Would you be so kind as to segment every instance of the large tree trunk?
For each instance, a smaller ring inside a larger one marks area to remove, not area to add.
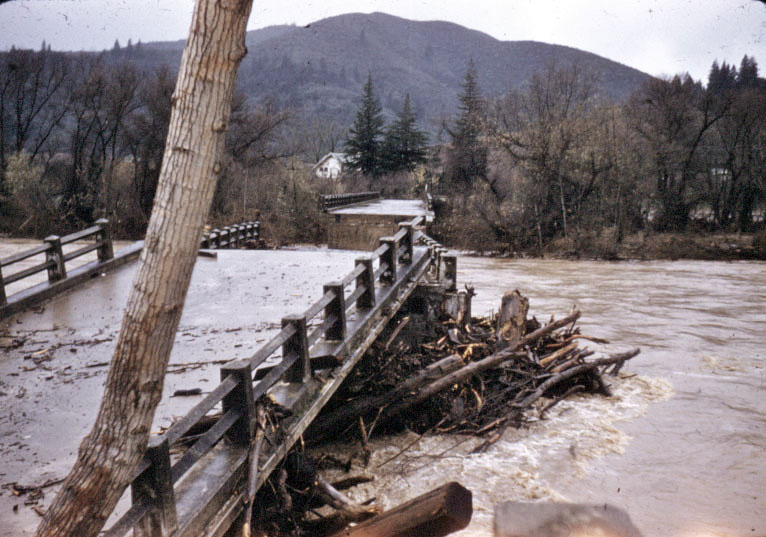
[[[89,537],[98,533],[126,487],[145,450],[154,413],[161,397],[165,371],[181,314],[201,235],[221,167],[220,163],[238,64],[245,54],[245,32],[252,0],[197,0],[173,98],[173,108],[156,198],[143,249],[112,360],[100,408],[93,428],[80,447],[76,463],[37,530],[37,536],[66,536]]]

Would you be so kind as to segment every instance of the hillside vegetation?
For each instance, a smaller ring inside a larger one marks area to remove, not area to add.
[[[600,93],[620,102],[650,77],[645,73],[591,53],[568,47],[531,41],[500,41],[486,34],[451,23],[412,21],[381,13],[368,14],[347,14],[321,20],[306,26],[274,26],[249,32],[247,36],[248,54],[240,67],[239,86],[244,95],[256,99],[276,95],[281,104],[303,109],[307,115],[317,115],[346,126],[352,122],[360,88],[371,72],[386,117],[393,117],[401,108],[406,93],[410,94],[413,107],[422,126],[433,133],[437,132],[442,120],[453,114],[467,64],[472,57],[479,76],[478,82],[487,96],[499,96],[528,82],[533,73],[551,63],[562,64],[576,63],[595,74]],[[148,67],[168,62],[173,70],[177,69],[184,41],[143,44],[141,51],[121,49],[122,55]]]
[[[274,242],[323,242],[325,222],[316,203],[316,194],[380,189],[386,197],[420,197],[427,186],[437,197],[439,215],[432,233],[452,247],[509,253],[558,251],[573,255],[623,256],[633,234],[707,232],[761,233],[744,248],[704,248],[703,256],[765,255],[766,85],[754,57],[744,56],[739,66],[713,63],[706,85],[684,74],[658,79],[584,51],[532,42],[503,42],[451,23],[410,21],[382,14],[352,14],[322,20],[304,27],[276,26],[248,33],[249,54],[242,65],[227,134],[225,160],[208,220],[213,225],[260,218],[265,235]],[[102,53],[67,53],[49,49],[0,51],[0,232],[18,235],[64,234],[106,216],[120,237],[141,237],[148,221],[162,159],[177,66],[183,42],[116,44]],[[325,153],[346,151],[344,175],[335,180],[319,180],[310,169]],[[657,249],[643,239],[627,255]]]

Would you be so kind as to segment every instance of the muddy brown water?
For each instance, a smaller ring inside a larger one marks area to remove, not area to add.
[[[577,396],[554,407],[543,420],[533,420],[526,429],[508,431],[499,443],[482,455],[468,455],[476,441],[457,437],[417,437],[407,434],[373,441],[374,457],[365,472],[377,475],[377,481],[352,492],[359,498],[376,497],[382,506],[392,506],[453,479],[474,491],[474,519],[458,536],[491,536],[492,506],[506,500],[564,500],[593,503],[608,502],[626,509],[646,536],[766,536],[766,462],[766,264],[762,263],[677,262],[627,262],[615,263],[538,260],[509,260],[461,257],[458,262],[458,282],[475,285],[474,313],[481,314],[496,308],[504,290],[517,288],[530,299],[532,314],[545,321],[553,313],[561,317],[576,303],[584,312],[580,324],[584,333],[611,340],[613,344],[595,350],[612,353],[639,345],[643,352],[626,366],[623,378],[613,380],[613,398]],[[193,347],[207,350],[226,341],[228,359],[252,338],[257,342],[268,335],[227,331],[231,321],[246,315],[241,304],[194,309],[211,292],[221,294],[215,283],[198,281],[200,299],[190,298],[180,336],[183,359],[188,362],[186,338],[199,338]],[[35,427],[26,433],[24,423],[34,426],[35,405],[23,405],[46,400],[30,396],[57,381],[33,372],[34,384],[22,386],[23,376],[4,377],[5,417],[26,412],[19,420],[1,420],[0,437],[7,437],[1,481],[22,480],[11,468],[28,466],[18,447],[35,441]],[[308,251],[296,260],[287,257],[275,259],[277,277],[260,275],[267,269],[259,267],[255,277],[271,279],[277,289],[286,274],[300,271],[301,288],[318,292],[331,269],[343,273],[353,257],[342,256],[337,267],[323,258],[316,264]],[[59,416],[76,415],[79,429],[86,430],[95,396],[68,410],[65,404],[43,404]],[[46,446],[38,446],[32,460],[44,463],[37,474],[22,476],[33,482],[60,476],[64,468],[41,459]],[[108,355],[109,341],[78,350],[80,366]],[[7,535],[24,533],[6,511],[0,513],[0,529],[16,528]],[[205,326],[225,312],[224,324],[211,341]],[[37,318],[38,325],[64,306],[55,300]],[[22,510],[11,517],[28,518],[25,529],[32,529],[36,514]],[[246,281],[241,270],[235,277],[225,271],[222,282]],[[296,297],[286,292],[278,304],[288,309]],[[249,303],[265,293],[248,285]],[[12,372],[27,370],[20,355]],[[60,352],[56,361],[71,353]],[[103,378],[94,377],[95,388]],[[311,302],[307,295],[296,300]]]
[[[543,322],[553,313],[563,317],[575,303],[584,311],[579,324],[584,333],[612,341],[607,347],[588,345],[606,353],[639,346],[643,352],[627,365],[622,378],[613,380],[614,397],[576,396],[554,408],[545,419],[531,423],[527,429],[510,431],[489,451],[480,455],[467,455],[475,441],[445,436],[418,440],[414,435],[376,441],[372,467],[380,479],[357,497],[375,496],[388,506],[454,479],[474,492],[474,516],[470,526],[457,536],[491,536],[492,505],[507,500],[561,500],[592,503],[607,502],[626,509],[645,536],[766,536],[766,263],[684,262],[601,262],[459,258],[458,280],[476,286],[475,315],[496,309],[504,290],[517,288],[530,299],[531,311]]]

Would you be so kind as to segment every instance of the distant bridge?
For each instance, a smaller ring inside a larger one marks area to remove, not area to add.
[[[399,199],[381,199],[379,191],[358,193],[322,196],[322,208],[330,217],[328,228],[328,247],[337,249],[368,250],[374,248],[379,237],[392,234],[396,231],[397,225],[401,222],[419,218],[426,224],[431,222],[434,217],[428,195],[425,200]]]

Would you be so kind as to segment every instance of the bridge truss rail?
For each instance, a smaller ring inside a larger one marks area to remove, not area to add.
[[[354,269],[342,279],[325,284],[322,297],[300,314],[282,318],[282,330],[249,358],[232,361],[221,367],[221,383],[182,418],[161,435],[151,437],[146,454],[131,484],[132,507],[104,533],[106,537],[121,537],[132,530],[135,537],[184,537],[199,536],[218,537],[224,535],[244,511],[249,449],[256,432],[256,401],[268,394],[292,411],[292,415],[280,423],[281,442],[261,451],[257,487],[263,484],[428,271],[441,278],[454,278],[446,284],[454,290],[455,258],[433,241],[425,247],[415,245],[422,234],[417,228],[423,220],[419,217],[401,224],[394,236],[381,238],[379,249],[356,259]],[[222,417],[177,460],[171,460],[170,447],[214,409],[220,409]],[[273,355],[281,349],[281,358]]]

